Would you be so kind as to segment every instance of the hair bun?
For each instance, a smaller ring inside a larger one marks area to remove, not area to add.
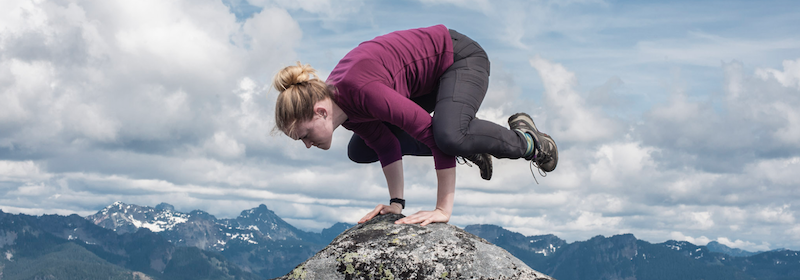
[[[317,74],[315,69],[310,66],[310,64],[302,65],[298,60],[297,65],[293,66],[288,66],[279,71],[279,73],[275,75],[273,82],[275,89],[281,92],[289,88],[294,85],[299,84],[313,80],[318,80]]]

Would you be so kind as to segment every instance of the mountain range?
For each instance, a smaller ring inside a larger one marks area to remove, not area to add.
[[[219,219],[208,213],[199,210],[183,213],[175,211],[173,206],[165,203],[158,204],[155,208],[117,202],[85,218],[92,223],[120,234],[137,232],[142,229],[146,229],[157,234],[176,246],[197,248],[218,253],[237,264],[245,270],[267,278],[277,277],[286,273],[324,247],[339,234],[353,225],[341,223],[335,224],[319,233],[313,233],[300,230],[286,222],[263,204],[258,207],[243,211],[234,219]]]
[[[616,235],[611,237],[597,236],[585,241],[580,241],[569,244],[553,235],[525,236],[494,225],[469,225],[465,230],[505,249],[534,269],[561,280],[598,279],[760,279],[780,280],[800,279],[800,252],[783,249],[756,253],[730,248],[717,242],[712,242],[705,246],[699,246],[688,242],[672,240],[654,244],[637,239],[631,234]]]
[[[261,279],[282,276],[323,248],[352,224],[338,223],[318,233],[299,230],[282,219],[264,205],[243,211],[235,219],[219,219],[208,213],[198,210],[182,213],[165,203],[152,207],[116,202],[88,217],[51,215],[36,216],[7,214],[0,211],[0,279],[66,279],[57,276],[68,272],[81,279]],[[797,251],[779,250],[764,252],[748,252],[713,242],[701,247],[681,240],[654,244],[637,239],[631,234],[616,235],[611,237],[597,236],[589,240],[568,243],[554,235],[525,236],[494,225],[470,225],[463,229],[508,251],[534,269],[561,280],[582,279],[800,279],[800,256]]]

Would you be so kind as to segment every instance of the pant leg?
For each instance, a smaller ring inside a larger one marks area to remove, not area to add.
[[[478,119],[474,117],[485,96],[488,87],[490,68],[490,63],[485,52],[478,43],[455,31],[450,30],[454,48],[454,62],[441,77],[433,119],[433,132],[437,145],[443,152],[453,155],[468,155],[480,153],[488,153],[498,158],[521,158],[524,154],[527,143],[523,135],[495,123]]]
[[[423,143],[418,141],[397,126],[384,122],[400,143],[403,155],[426,156],[432,156],[432,153],[429,147]],[[348,145],[348,157],[353,161],[357,163],[371,163],[376,162],[379,160],[376,152],[366,144],[362,138],[356,134],[353,134]]]
[[[403,155],[426,156],[432,156],[432,152],[428,146],[420,142],[398,127],[388,123],[384,122],[400,143]],[[348,157],[353,161],[357,163],[373,163],[379,160],[376,152],[369,147],[360,136],[353,134],[348,145]],[[417,104],[429,113],[433,112],[436,105],[436,92],[411,99]]]

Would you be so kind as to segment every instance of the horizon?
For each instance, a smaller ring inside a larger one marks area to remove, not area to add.
[[[458,165],[452,225],[493,224],[526,236],[552,234],[570,242],[627,232],[654,244],[670,239],[704,245],[711,241],[753,252],[785,248],[800,251],[800,190],[800,116],[794,108],[800,108],[800,37],[792,26],[800,26],[800,4],[795,1],[624,1],[586,0],[564,1],[413,0],[405,1],[321,0],[300,2],[275,0],[57,1],[10,0],[0,3],[0,209],[6,213],[87,215],[118,200],[142,206],[167,202],[180,210],[200,208],[217,217],[236,217],[241,210],[264,204],[290,224],[305,231],[318,231],[337,222],[354,223],[379,203],[388,203],[388,190],[379,164],[354,164],[345,155],[351,131],[336,129],[331,150],[309,149],[283,135],[271,136],[276,95],[270,80],[280,68],[300,62],[311,64],[325,79],[341,57],[360,42],[394,31],[442,24],[474,39],[486,50],[492,63],[489,90],[477,116],[504,125],[509,115],[526,111],[558,143],[559,167],[536,184],[525,160],[494,159],[494,179],[482,181],[477,168]],[[435,207],[436,181],[431,157],[408,157],[404,159],[406,215]]]
[[[520,234],[526,237],[531,237],[552,235],[560,238],[558,235],[552,234],[527,235],[504,228],[504,227],[488,223],[478,224],[458,225],[447,223],[463,229],[469,226],[497,226],[510,232]],[[701,246],[706,246],[712,242],[716,242],[721,245],[731,249],[738,249],[726,245],[715,240],[702,244],[693,243],[688,241],[671,239],[658,242],[651,242],[646,240],[642,240],[651,244],[659,244],[671,241],[682,242],[688,242],[694,245]],[[103,208],[92,214],[80,217],[85,218],[99,213],[106,209],[118,204],[130,205],[139,207],[156,208],[156,206],[131,204],[120,201],[115,201],[115,202]],[[577,242],[584,242],[599,236],[605,238],[621,235],[633,235],[638,241],[640,239],[632,233],[620,233],[609,236],[601,235],[597,235],[584,240],[567,241],[567,244],[571,244]],[[333,227],[335,224],[317,231],[309,231],[299,228],[287,221],[286,222],[290,225],[302,231],[313,233],[320,233],[325,229]],[[751,251],[740,249],[739,250],[750,253],[759,253],[773,251],[788,250],[785,248],[777,248],[766,251]],[[274,212],[267,204],[261,204],[255,207],[241,210],[241,212],[260,208],[261,205],[263,205],[270,211]],[[194,211],[208,212],[201,209],[193,209],[189,211],[185,211],[173,210],[176,212],[183,214],[188,214]],[[217,219],[234,219],[237,217],[231,217],[219,218],[212,214],[208,214]],[[146,228],[154,232],[154,230],[147,226],[135,226],[138,228]],[[161,202],[159,205],[163,203],[172,206],[172,204],[165,202]],[[52,214],[53,215],[69,216],[70,215]],[[284,219],[278,215],[278,219]],[[49,214],[41,214],[45,216]],[[241,216],[242,212],[238,215]],[[0,212],[3,212],[1,208]],[[357,223],[352,225],[357,225]]]

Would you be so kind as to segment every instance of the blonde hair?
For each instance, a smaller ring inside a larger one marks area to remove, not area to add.
[[[308,64],[303,65],[298,61],[296,66],[287,66],[278,72],[273,79],[273,87],[280,92],[277,98],[275,112],[275,128],[283,132],[290,137],[295,128],[296,124],[301,122],[311,120],[314,115],[314,105],[318,102],[329,98],[333,99],[333,89],[327,85],[324,81],[320,80],[315,69]]]

